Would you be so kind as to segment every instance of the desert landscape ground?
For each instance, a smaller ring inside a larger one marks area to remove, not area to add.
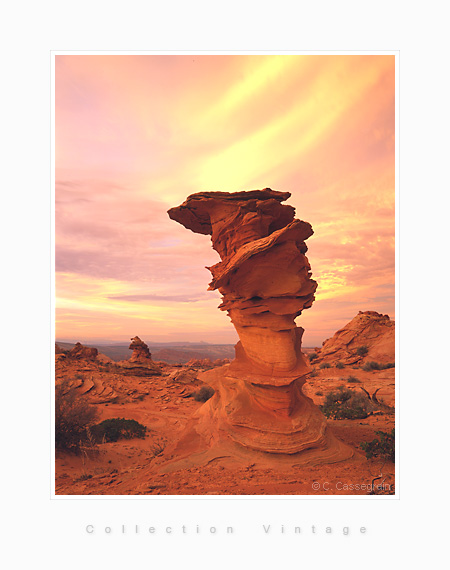
[[[352,448],[355,454],[350,460],[326,465],[286,466],[274,457],[272,466],[260,465],[252,458],[234,463],[225,457],[200,467],[190,467],[167,473],[160,472],[165,450],[169,442],[176,440],[184,430],[192,415],[205,404],[192,396],[202,388],[201,373],[224,363],[194,360],[185,365],[169,365],[163,362],[155,363],[153,371],[136,362],[134,369],[125,367],[100,353],[95,356],[87,350],[80,350],[77,355],[57,347],[56,362],[56,384],[68,380],[80,400],[88,402],[99,410],[98,422],[112,418],[123,418],[136,420],[147,428],[145,438],[124,439],[87,446],[78,453],[56,450],[55,492],[59,495],[299,495],[393,494],[394,490],[394,462],[375,457],[367,459],[359,444],[377,439],[376,431],[391,432],[395,422],[394,368],[370,370],[366,363],[390,361],[393,355],[393,322],[373,313],[365,317],[366,329],[361,328],[361,315],[353,320],[352,342],[346,347],[337,335],[328,341],[328,348],[335,346],[339,358],[321,355],[325,350],[303,349],[311,359],[311,370],[303,390],[318,406],[323,405],[327,395],[342,386],[365,395],[363,389],[376,398],[368,417],[361,419],[328,419],[328,424],[336,437]],[[355,352],[359,346],[368,346],[368,353],[362,357],[356,356],[352,364],[343,365],[344,358]],[[385,346],[384,358],[376,347],[382,340]],[[369,488],[374,480],[375,490]]]

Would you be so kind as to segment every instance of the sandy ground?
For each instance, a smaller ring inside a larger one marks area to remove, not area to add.
[[[367,460],[359,447],[360,442],[374,440],[377,430],[390,431],[394,426],[394,369],[368,372],[353,368],[319,370],[316,377],[310,378],[304,388],[305,393],[318,404],[322,403],[327,393],[342,385],[357,390],[363,387],[371,394],[379,388],[377,396],[381,403],[379,411],[363,420],[330,420],[329,424],[336,437],[356,450],[353,459],[329,465],[293,467],[278,465],[275,457],[272,468],[260,468],[250,459],[232,467],[215,462],[208,465],[161,474],[153,466],[161,460],[160,453],[168,442],[176,441],[194,411],[203,404],[185,396],[199,387],[197,380],[174,380],[173,375],[181,369],[168,367],[163,371],[166,375],[147,378],[129,376],[124,377],[97,370],[96,365],[76,364],[70,367],[57,366],[57,380],[67,376],[74,377],[81,370],[85,380],[86,396],[95,401],[100,413],[100,420],[117,417],[137,420],[148,428],[146,438],[99,444],[95,449],[79,455],[57,452],[55,466],[55,491],[57,495],[361,495],[374,494],[371,490],[372,481],[376,485],[375,494],[389,495],[394,493],[394,464],[377,460]],[[116,397],[114,402],[102,402],[99,394],[112,391]],[[92,388],[87,390],[93,383],[97,388],[97,395]]]

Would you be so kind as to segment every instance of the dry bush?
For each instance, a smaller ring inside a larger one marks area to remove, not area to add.
[[[156,457],[162,454],[166,446],[166,440],[163,438],[154,439],[149,449],[152,457]]]
[[[359,346],[356,350],[356,354],[363,357],[367,354],[369,350],[367,345],[361,345],[363,346]]]
[[[201,402],[205,402],[211,398],[214,394],[215,392],[213,388],[207,385],[206,385],[204,386],[203,386],[198,390],[192,393],[192,396],[196,401]]]
[[[65,380],[55,388],[55,443],[56,449],[73,452],[79,454],[83,447],[89,447],[91,437],[88,428],[94,424],[99,415],[97,409],[87,401],[78,395],[76,389],[69,387],[69,380]]]
[[[390,363],[384,364],[372,361],[370,361],[365,363],[362,367],[363,371],[383,370],[393,368],[395,367],[395,363]]]
[[[93,439],[98,443],[111,442],[115,442],[120,439],[145,438],[147,429],[144,425],[132,419],[118,418],[111,418],[105,420],[98,424],[92,426],[89,431],[92,432]]]
[[[360,380],[356,377],[352,375],[348,377],[347,380],[348,383],[361,383],[361,380]]]
[[[328,393],[325,399],[323,406],[321,406],[322,411],[327,418],[339,420],[344,419],[363,419],[368,417],[369,413],[374,409],[374,405],[366,394],[358,393],[341,385],[336,391]]]

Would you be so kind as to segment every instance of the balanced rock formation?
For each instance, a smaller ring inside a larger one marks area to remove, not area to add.
[[[389,316],[380,314],[374,311],[360,311],[349,323],[335,333],[331,338],[324,341],[322,348],[317,351],[318,357],[315,362],[327,362],[331,363],[339,361],[346,365],[358,364],[368,361],[372,361],[384,364],[395,362],[395,322],[391,320]]]
[[[275,454],[294,457],[295,461],[336,461],[351,456],[352,452],[329,433],[324,416],[308,397],[303,394],[302,386],[310,369],[301,350],[302,328],[296,327],[295,318],[312,305],[317,284],[311,277],[305,240],[314,233],[310,224],[294,218],[295,208],[281,203],[290,197],[289,192],[279,192],[267,189],[245,192],[203,192],[191,195],[181,206],[169,210],[169,216],[194,232],[211,236],[213,248],[220,254],[221,261],[210,268],[213,278],[208,289],[218,289],[222,296],[221,310],[227,311],[240,339],[235,348],[236,356],[231,364],[202,373],[199,378],[214,388],[216,394],[197,412],[183,440],[173,452],[174,457],[188,448],[200,461],[211,460],[221,454],[238,455],[245,450],[261,454]]]
[[[139,376],[148,376],[161,374],[161,367],[156,364],[153,360],[147,344],[142,341],[138,336],[131,339],[131,343],[128,349],[133,350],[130,360],[123,360],[115,363],[125,369],[126,369],[127,373]]]
[[[148,345],[141,340],[138,336],[131,339],[131,343],[128,349],[133,350],[132,355],[129,360],[131,362],[140,362],[144,361],[144,362],[152,360]]]

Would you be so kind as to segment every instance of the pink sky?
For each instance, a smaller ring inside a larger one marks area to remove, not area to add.
[[[305,329],[304,346],[317,346],[362,310],[374,310],[394,316],[394,56],[380,55],[313,56],[83,55],[56,55],[56,339],[86,342],[98,339],[125,340],[137,335],[144,339],[164,342],[178,340],[234,343],[238,338],[226,314],[218,310],[219,293],[206,291],[211,274],[204,268],[219,261],[208,237],[194,234],[168,218],[166,210],[181,203],[189,194],[201,191],[237,191],[268,187],[293,194],[287,203],[296,207],[297,217],[311,223],[315,233],[307,242],[313,277],[319,284],[315,303],[296,320]]]

